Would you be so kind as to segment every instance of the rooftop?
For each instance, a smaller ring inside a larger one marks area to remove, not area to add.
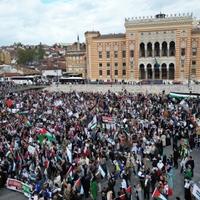
[[[125,18],[125,25],[131,25],[148,24],[166,23],[177,22],[179,23],[184,22],[182,23],[188,22],[190,23],[194,21],[193,15],[194,14],[190,13],[185,14],[187,13],[180,14],[182,13],[176,14],[171,14],[169,15],[161,13],[154,16],[145,16],[139,17]]]
[[[101,35],[95,38],[100,39],[106,39],[119,38],[125,38],[125,34],[123,33],[120,33],[116,34],[107,34]]]

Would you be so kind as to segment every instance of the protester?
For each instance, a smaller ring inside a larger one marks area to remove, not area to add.
[[[35,196],[47,199],[58,198],[69,200],[90,198],[97,200],[100,196],[107,200],[121,199],[128,200],[137,195],[137,199],[150,199],[151,192],[158,188],[159,192],[166,197],[172,195],[173,179],[173,166],[178,167],[177,163],[179,158],[184,161],[183,170],[190,167],[194,169],[191,158],[186,160],[190,154],[189,138],[192,132],[194,138],[196,125],[190,111],[186,110],[179,101],[175,101],[164,94],[131,94],[126,91],[119,93],[108,92],[104,94],[100,93],[78,92],[65,93],[41,91],[27,91],[18,93],[10,93],[1,100],[0,115],[0,167],[9,178],[17,179],[31,187],[32,191],[29,198]],[[173,141],[174,151],[172,156],[167,157],[164,153],[165,146],[171,145],[171,138]],[[198,101],[192,98],[187,106],[191,107],[196,106],[196,114],[200,110]],[[132,188],[134,178],[137,186]],[[189,170],[186,177],[189,178]]]

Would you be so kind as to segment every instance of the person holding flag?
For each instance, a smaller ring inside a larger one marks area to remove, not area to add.
[[[159,191],[158,187],[156,187],[152,195],[152,199],[153,198],[157,200],[167,200],[167,198]]]

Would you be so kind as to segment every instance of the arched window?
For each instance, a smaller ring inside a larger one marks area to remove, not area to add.
[[[161,66],[161,69],[162,79],[167,79],[167,66],[164,62]]]
[[[170,80],[174,80],[175,76],[175,68],[173,63],[172,62],[169,66],[169,78]]]
[[[145,68],[144,64],[140,64],[139,71],[140,69],[140,77],[138,78],[143,79],[145,79],[146,75],[145,77],[146,73],[145,75]]]
[[[160,79],[160,70],[158,65],[156,63],[154,66],[154,78],[156,79]]]
[[[154,57],[159,57],[160,55],[160,46],[159,42],[156,42],[154,45]]]
[[[152,57],[152,43],[149,42],[147,45],[147,57]]]
[[[171,41],[169,45],[169,56],[175,56],[175,42],[173,41]]]
[[[167,42],[163,42],[162,45],[162,56],[167,56]]]
[[[153,77],[152,67],[151,64],[148,64],[147,67],[147,79],[152,79]]]
[[[142,43],[140,45],[140,57],[145,57],[145,45],[146,44]]]

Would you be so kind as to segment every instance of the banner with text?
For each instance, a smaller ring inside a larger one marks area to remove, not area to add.
[[[16,179],[14,179],[8,178],[7,180],[6,187],[9,189],[23,193],[26,197],[30,197],[32,192],[32,188],[31,185],[29,185],[20,181]]]

